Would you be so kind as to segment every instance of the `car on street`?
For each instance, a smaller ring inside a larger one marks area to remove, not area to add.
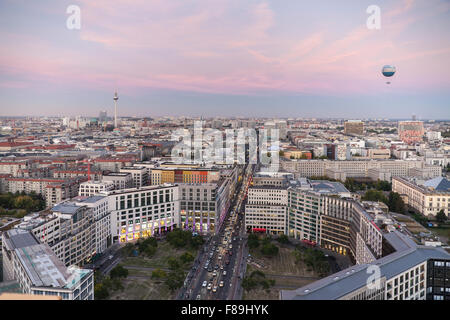
[[[224,282],[222,280],[221,282],[220,280],[219,287],[223,287],[224,286]]]
[[[207,281],[204,281],[202,285],[202,287],[206,287],[207,285]]]
[[[223,272],[223,276],[226,276],[227,275],[227,271],[225,269]]]
[[[213,277],[217,276],[217,272],[215,270],[213,273]]]
[[[196,296],[196,300],[200,300],[201,299],[201,295],[200,294]]]
[[[217,293],[217,286],[214,286],[212,291],[215,293],[216,291]]]
[[[209,283],[207,287],[207,290],[211,290],[212,288],[212,283]]]

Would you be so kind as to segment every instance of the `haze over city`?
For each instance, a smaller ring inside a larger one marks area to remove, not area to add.
[[[68,30],[66,8],[73,3],[65,1],[27,1],[7,0],[0,3],[0,36],[3,42],[0,57],[0,116],[96,116],[101,109],[113,114],[113,91],[119,90],[119,116],[165,116],[169,115],[206,116],[273,117],[408,118],[414,113],[418,119],[448,119],[450,91],[450,39],[448,35],[450,2],[441,0],[417,1],[282,1],[221,1],[141,1],[100,1],[80,0],[75,2],[81,9],[81,30]],[[369,30],[366,25],[368,14],[365,9],[373,3],[381,7],[381,29]],[[380,69],[387,64],[396,65],[397,72],[390,85],[386,85]]]
[[[161,311],[167,319],[241,319],[247,316],[281,319],[283,314],[303,316],[302,309],[321,317],[336,317],[336,304],[327,309],[326,300],[427,300],[435,302],[427,314],[449,314],[438,310],[439,301],[450,301],[450,42],[450,0],[0,0],[0,282],[0,300],[101,300],[110,305],[101,308],[101,317],[122,318]],[[34,320],[40,308],[3,307],[1,311],[23,316],[29,310]],[[402,318],[415,307],[425,309],[416,302],[405,309],[390,303]],[[81,308],[70,308],[70,317],[87,318],[86,304]],[[389,309],[372,307],[378,317],[396,317]],[[67,305],[63,311],[45,308],[45,316],[67,316]],[[301,308],[310,300],[322,300],[320,308]],[[142,308],[124,305],[118,301],[141,300]],[[345,308],[346,316],[356,316],[360,308]]]

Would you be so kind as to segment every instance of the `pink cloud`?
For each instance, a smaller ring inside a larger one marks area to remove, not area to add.
[[[277,25],[276,15],[266,0],[249,5],[237,0],[224,0],[208,1],[199,5],[194,1],[146,1],[142,0],[94,1],[81,0],[83,28],[80,32],[80,49],[76,51],[66,48],[55,48],[40,40],[27,41],[25,37],[11,36],[7,41],[16,45],[0,52],[0,67],[3,73],[26,79],[25,83],[34,79],[56,84],[73,83],[80,86],[106,88],[113,86],[144,88],[155,88],[229,94],[264,93],[268,91],[318,93],[366,93],[384,82],[378,71],[385,62],[402,63],[398,78],[403,80],[401,86],[411,88],[418,85],[418,76],[406,80],[405,74],[413,75],[406,70],[415,64],[433,65],[430,69],[441,82],[443,71],[435,67],[439,64],[433,61],[425,62],[433,57],[441,57],[440,62],[449,56],[448,45],[438,43],[426,50],[421,48],[421,40],[405,41],[402,35],[407,28],[427,16],[442,13],[448,7],[436,2],[428,5],[429,9],[420,14],[412,13],[417,4],[412,1],[407,1],[382,14],[382,31],[368,30],[363,23],[349,31],[320,29],[297,39],[280,37],[274,30]],[[242,16],[234,19],[233,14],[238,7]],[[425,86],[432,87],[437,81],[430,79]]]

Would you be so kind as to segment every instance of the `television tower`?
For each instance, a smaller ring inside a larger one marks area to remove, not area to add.
[[[117,101],[119,98],[117,94],[117,90],[116,89],[115,94],[113,98],[115,107],[115,111],[114,126],[116,128],[118,128],[117,115]]]

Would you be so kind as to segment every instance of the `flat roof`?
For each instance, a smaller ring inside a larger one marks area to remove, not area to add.
[[[322,193],[349,193],[349,190],[345,188],[345,187],[342,183],[338,182],[334,182],[325,180],[310,180],[310,182],[313,188],[313,190]]]
[[[127,176],[132,174],[128,172],[111,172],[113,173],[109,173],[102,176],[105,177],[107,177],[112,176],[110,177],[119,176]]]
[[[176,184],[170,184],[166,183],[168,184],[159,185],[143,186],[144,187],[134,188],[122,189],[106,191],[103,191],[102,194],[109,195],[123,194],[144,191],[148,191],[157,189],[161,189],[174,187],[178,185],[178,183]]]
[[[105,196],[107,195],[92,195],[94,196],[84,197],[77,197],[74,199],[78,202],[85,203],[94,203],[98,201],[102,200],[107,197]]]
[[[33,285],[37,287],[63,287],[66,285],[69,274],[67,273],[65,265],[56,257],[48,245],[42,244],[37,244],[22,248],[15,249],[16,254],[30,279]]]
[[[59,204],[58,204],[51,209],[54,212],[59,212],[65,214],[75,214],[81,207],[82,206],[72,203],[68,202],[64,202]]]
[[[450,254],[441,248],[418,246],[410,239],[397,231],[385,235],[387,240],[398,250],[369,264],[364,264],[352,266],[339,272],[295,290],[281,290],[280,297],[283,300],[336,300],[366,285],[367,280],[371,273],[367,273],[367,268],[372,265],[376,265],[380,267],[381,277],[389,279],[400,273],[404,272],[412,267],[429,259],[450,259]]]
[[[29,246],[34,245],[39,243],[31,233],[27,231],[20,229],[12,229],[6,232],[7,236],[11,244],[11,247],[15,249]]]

